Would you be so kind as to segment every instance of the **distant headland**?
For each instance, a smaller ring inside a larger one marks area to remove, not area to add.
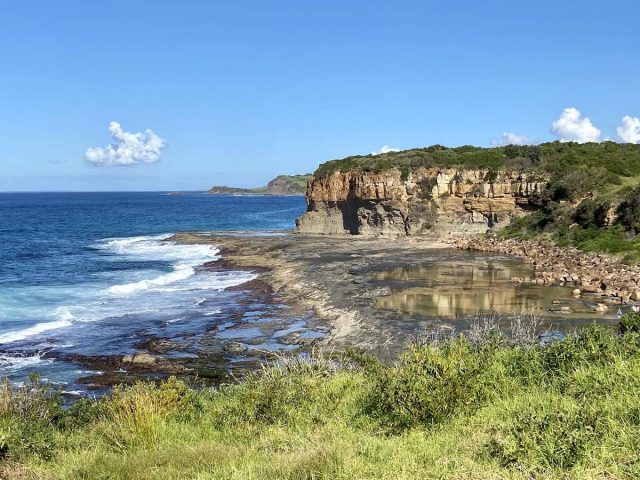
[[[306,191],[307,182],[312,176],[312,174],[303,174],[299,175],[280,175],[268,182],[266,186],[254,188],[242,188],[223,186],[214,186],[206,193],[211,194],[253,195],[259,194],[262,195],[304,195]]]

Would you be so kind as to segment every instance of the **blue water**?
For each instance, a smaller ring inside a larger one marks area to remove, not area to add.
[[[165,336],[197,330],[238,299],[238,293],[225,292],[225,288],[242,283],[255,277],[251,272],[211,271],[200,268],[202,264],[220,258],[214,246],[176,245],[166,240],[176,231],[237,231],[258,232],[291,229],[295,220],[306,208],[302,197],[256,197],[212,196],[198,193],[170,196],[165,193],[0,193],[0,375],[20,379],[35,369],[45,372],[51,381],[71,382],[74,377],[71,366],[48,359],[43,353],[52,351],[87,355],[128,353],[143,335],[159,333]]]

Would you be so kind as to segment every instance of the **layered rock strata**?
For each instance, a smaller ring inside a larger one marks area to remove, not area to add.
[[[545,187],[547,181],[516,172],[492,172],[482,169],[475,170],[448,168],[419,168],[408,172],[392,169],[379,173],[355,172],[337,172],[325,177],[314,177],[309,180],[306,195],[308,208],[306,213],[297,220],[296,229],[297,233],[383,235],[417,235],[430,233],[435,230],[442,232],[479,232],[507,225],[513,217],[526,215],[536,208],[535,204]]]

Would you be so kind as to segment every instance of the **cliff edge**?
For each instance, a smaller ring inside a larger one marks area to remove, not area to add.
[[[623,242],[640,257],[636,236],[640,231],[640,144],[606,142],[594,143],[556,142],[533,145],[510,145],[488,148],[471,146],[449,147],[441,145],[373,155],[358,155],[326,162],[319,166],[308,183],[306,194],[308,210],[297,222],[296,231],[300,233],[383,235],[417,235],[431,233],[475,233],[509,226],[508,235],[530,235],[550,234],[591,249],[616,249]]]
[[[514,171],[502,171],[496,172],[486,169],[440,168],[427,168],[421,167],[406,173],[395,167],[378,173],[348,171],[344,172],[337,171],[324,176],[313,177],[308,183],[306,195],[309,210],[296,221],[296,232],[320,234],[399,235],[418,235],[436,232],[479,232],[508,225],[512,218],[526,215],[537,208],[537,202],[546,185],[546,180],[537,176]]]

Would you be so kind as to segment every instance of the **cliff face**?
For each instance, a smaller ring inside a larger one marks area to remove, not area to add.
[[[296,221],[296,231],[300,233],[386,235],[418,235],[433,231],[448,232],[479,232],[506,226],[512,217],[527,215],[536,208],[535,203],[547,183],[544,179],[535,179],[519,172],[502,172],[494,173],[481,169],[477,170],[446,168],[418,168],[404,175],[397,169],[390,169],[381,173],[345,172],[336,172],[323,177],[313,177],[308,183],[306,195],[308,211]]]

